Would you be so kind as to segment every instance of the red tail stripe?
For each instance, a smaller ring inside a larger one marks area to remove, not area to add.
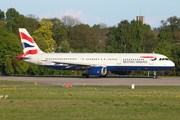
[[[28,55],[29,54],[37,54],[38,52],[38,50],[36,49],[34,50],[30,50],[25,53],[24,52],[24,56]]]
[[[30,50],[23,54],[19,54],[17,57],[17,59],[22,60],[26,55],[31,54],[37,54],[38,52],[38,50],[36,49],[34,50]]]
[[[33,39],[22,32],[20,32],[21,39],[24,39],[32,43],[34,43],[34,40]]]

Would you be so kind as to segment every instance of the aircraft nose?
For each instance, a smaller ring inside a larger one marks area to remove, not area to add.
[[[170,66],[175,67],[175,63],[172,61],[171,60]]]

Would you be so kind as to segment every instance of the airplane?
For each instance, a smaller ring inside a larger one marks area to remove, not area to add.
[[[63,70],[84,70],[84,72],[81,76],[88,78],[90,74],[91,75],[95,75],[101,77],[106,77],[107,72],[109,71],[112,73],[121,75],[122,74],[128,74],[132,73],[130,72],[135,70],[150,71],[154,71],[154,78],[157,78],[156,71],[163,70],[167,70],[173,68],[175,65],[172,61],[168,59],[165,55],[153,53],[46,53],[41,50],[38,46],[25,28],[19,28],[19,32],[21,41],[23,48],[23,54],[20,54],[16,57],[20,60],[21,60],[34,64],[50,68],[58,69]]]

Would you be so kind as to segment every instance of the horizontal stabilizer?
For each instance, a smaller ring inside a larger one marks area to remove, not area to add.
[[[24,54],[19,54],[18,56],[14,56],[19,60],[24,60],[31,59],[29,57],[25,57]]]
[[[17,58],[18,60],[22,60],[31,59],[28,57],[24,57],[23,55],[25,54],[19,54],[18,56],[6,55],[4,56],[12,58]]]

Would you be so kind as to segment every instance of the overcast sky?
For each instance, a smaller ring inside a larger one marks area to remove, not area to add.
[[[0,0],[0,9],[5,12],[10,8],[15,8],[20,14],[27,15],[32,14],[38,17],[43,18],[41,17],[51,18],[56,17],[61,18],[65,15],[69,15],[80,19],[84,24],[88,24],[91,26],[95,24],[104,23],[108,25],[106,26],[112,26],[117,25],[120,21],[125,20],[132,21],[130,20],[136,19],[136,16],[140,15],[145,16],[145,23],[150,25],[152,28],[161,26],[160,21],[163,20],[167,20],[167,18],[174,16],[180,17],[180,0]]]

